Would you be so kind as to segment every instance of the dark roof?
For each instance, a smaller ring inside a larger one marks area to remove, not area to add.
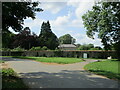
[[[57,47],[77,47],[75,45],[71,44],[62,44]]]

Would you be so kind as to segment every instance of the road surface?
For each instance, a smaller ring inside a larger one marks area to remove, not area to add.
[[[87,72],[83,69],[84,65],[85,65],[89,63],[94,61],[93,60],[89,60],[85,62],[83,62],[72,64],[63,65],[53,64],[47,64],[31,60],[23,59],[19,59],[8,57],[3,57],[3,60],[7,61],[9,67],[13,68],[15,72],[17,72],[21,78],[22,78],[25,83],[26,84],[31,88],[118,88],[118,82],[99,75],[97,75],[90,73]]]

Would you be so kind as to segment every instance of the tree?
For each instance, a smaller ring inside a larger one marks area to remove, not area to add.
[[[16,35],[9,31],[6,33],[2,33],[2,47],[5,48],[10,48],[10,45],[12,41],[12,38]]]
[[[97,46],[93,48],[90,48],[90,50],[102,50],[102,48],[98,46]]]
[[[41,27],[41,31],[39,37],[39,44],[41,47],[46,46],[48,48],[53,50],[57,48],[58,44],[59,45],[57,36],[51,31],[51,29],[49,21],[46,22],[48,23],[43,22]]]
[[[11,27],[14,31],[18,32],[22,30],[23,26],[22,26],[24,23],[24,19],[29,18],[29,17],[33,19],[35,19],[35,12],[44,11],[41,9],[36,7],[40,4],[37,2],[3,2],[2,5],[2,12],[3,10],[2,15],[2,30],[4,31],[8,31],[8,28]]]
[[[59,38],[59,43],[62,44],[74,44],[76,40],[69,34],[66,34],[60,37]]]
[[[3,37],[2,39],[3,47],[8,47],[9,45],[6,40],[8,40],[8,42],[9,42],[11,38],[11,34],[13,34],[9,31],[9,27],[10,27],[16,32],[20,32],[23,28],[24,21],[26,18],[30,18],[35,19],[35,12],[37,12],[44,11],[40,8],[37,8],[37,7],[39,4],[39,2],[2,2],[2,37]]]
[[[81,45],[82,44],[76,44],[76,46],[78,49]]]
[[[110,49],[111,45],[114,45],[115,49],[116,47],[117,54],[119,54],[120,52],[120,3],[118,2],[100,2],[96,3],[93,7],[92,10],[87,12],[87,13],[82,16],[82,18],[84,22],[84,26],[86,27],[87,31],[88,38],[89,37],[94,39],[95,32],[99,33],[98,34],[98,38],[99,38],[103,41],[101,41],[103,44],[106,50]],[[118,55],[119,57],[120,59],[120,56]]]
[[[20,31],[20,33],[14,36],[11,46],[11,48],[13,48],[20,47],[26,49],[30,49],[30,48],[38,46],[38,41],[36,40],[39,38],[35,35],[31,35],[31,31],[30,31],[29,27],[25,27],[27,28],[24,28],[24,30]]]
[[[80,50],[91,50],[89,49],[94,48],[94,45],[92,44],[83,44],[85,45],[81,45],[77,48]]]

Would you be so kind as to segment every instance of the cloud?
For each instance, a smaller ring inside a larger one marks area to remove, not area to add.
[[[54,15],[53,16],[63,9],[63,7],[67,7],[65,6],[72,7],[69,10],[72,8],[74,8],[74,10],[72,12],[66,11],[66,13],[61,15],[59,13],[59,16],[55,17],[55,19],[50,20],[51,28],[52,30],[58,37],[63,35],[67,34],[67,33],[72,35],[76,40],[76,43],[85,44],[92,43],[96,46],[98,46],[102,45],[101,42],[101,40],[96,37],[94,40],[90,38],[89,39],[85,33],[82,33],[83,31],[82,32],[78,30],[81,28],[81,30],[84,30],[84,27],[83,22],[81,16],[89,10],[91,9],[94,4],[94,2],[91,2],[87,0],[88,1],[84,0],[85,1],[81,0],[74,0],[76,2],[73,2],[73,0],[70,0],[69,1],[64,3],[56,2],[49,2],[45,3],[45,2],[40,5],[44,10],[43,13],[46,12],[50,12]],[[29,26],[32,31],[32,28],[34,32],[38,34],[40,31],[41,25],[43,21],[47,21],[42,18],[41,19],[38,15],[35,20],[31,20],[29,19],[25,21],[25,26]],[[72,30],[71,28],[72,26]],[[66,14],[67,13],[69,14]]]
[[[57,17],[55,20],[50,20],[50,21],[54,28],[55,27],[62,27],[66,26],[67,27],[69,23],[71,15],[70,17],[70,14],[66,15]]]
[[[79,5],[76,10],[75,13],[78,18],[81,18],[83,14],[85,14],[88,10],[92,9],[92,7],[94,4],[94,2],[80,2]]]
[[[95,45],[96,46],[101,46],[102,45],[101,40],[102,39],[98,39],[96,36],[95,39],[93,39],[89,38],[86,34],[82,34],[78,33],[76,34],[74,34],[75,39],[76,37],[76,42],[82,44],[90,44],[90,43]]]
[[[27,21],[27,19],[24,24],[24,27],[28,27],[32,28],[38,26],[40,27],[42,23],[44,20],[42,19],[36,18],[35,20],[31,20]]]
[[[66,2],[42,2],[40,5],[41,8],[42,6],[42,9],[46,11],[50,11],[52,14],[56,14],[57,13],[63,8],[66,6]]]

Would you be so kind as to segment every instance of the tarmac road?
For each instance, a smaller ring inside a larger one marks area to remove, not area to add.
[[[114,80],[112,80],[102,76],[93,74],[88,72],[83,69],[84,65],[88,64],[89,63],[95,61],[93,60],[87,60],[86,62],[82,62],[73,64],[62,65],[54,64],[48,64],[35,61],[31,60],[23,59],[19,59],[8,57],[2,57],[4,61],[5,60],[8,63],[9,67],[13,68],[15,72],[17,72],[21,78],[22,78],[25,83],[26,84],[31,88],[118,88],[118,82]]]

